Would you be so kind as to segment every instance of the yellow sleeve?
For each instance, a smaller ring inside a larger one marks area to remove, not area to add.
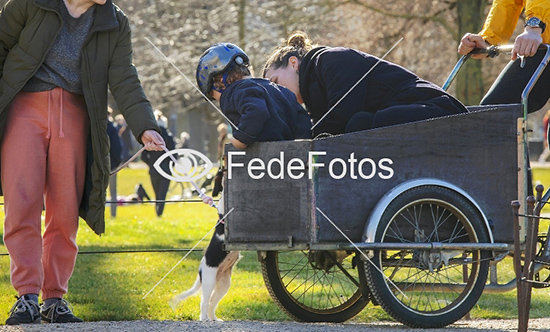
[[[542,36],[544,43],[550,43],[550,1],[536,0],[527,0],[525,7],[525,14],[526,18],[531,18],[529,17],[535,16],[542,20],[547,26]]]
[[[524,0],[494,0],[482,30],[479,34],[488,42],[492,45],[506,43],[512,35],[516,26],[520,15],[524,7]],[[528,3],[548,3],[549,1],[537,0],[527,0]],[[543,6],[547,7],[549,6],[545,5]]]

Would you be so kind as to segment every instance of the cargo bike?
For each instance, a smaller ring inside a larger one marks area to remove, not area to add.
[[[294,320],[310,322],[342,322],[358,314],[370,301],[381,306],[393,318],[411,327],[428,328],[447,326],[465,316],[476,303],[483,292],[505,292],[516,288],[516,279],[500,284],[496,277],[496,264],[515,251],[516,271],[520,274],[526,264],[526,231],[534,232],[525,225],[534,218],[520,217],[533,212],[521,210],[517,203],[513,214],[509,203],[518,199],[523,203],[531,192],[526,134],[526,97],[537,77],[533,77],[525,93],[524,104],[470,107],[468,113],[346,134],[306,140],[256,143],[243,151],[227,147],[227,175],[224,199],[226,210],[232,209],[225,222],[225,250],[257,251],[267,289],[278,306]],[[546,237],[536,235],[536,229],[529,245],[540,251],[529,256],[530,260],[547,254]],[[530,274],[542,281],[534,285],[547,286],[545,264],[537,264]],[[447,86],[463,63],[461,58],[447,82]],[[547,64],[549,51],[537,73]],[[544,200],[539,192],[538,212]]]

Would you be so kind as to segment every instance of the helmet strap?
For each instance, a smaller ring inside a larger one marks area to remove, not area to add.
[[[222,81],[226,89],[229,85],[227,81],[228,71],[232,69],[230,67],[229,70],[225,72],[222,76]]]

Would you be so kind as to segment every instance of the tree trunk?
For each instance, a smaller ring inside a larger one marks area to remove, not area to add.
[[[456,78],[456,97],[466,105],[478,105],[485,92],[482,77],[482,61],[473,59],[469,59],[463,66]],[[457,0],[458,25],[459,35],[459,42],[463,35],[469,32],[476,33],[480,31],[485,20],[484,13],[487,4],[486,0]]]
[[[245,30],[246,26],[245,21],[245,16],[246,0],[240,0],[239,3],[238,19],[239,33],[239,45],[244,51],[246,47],[245,36]]]

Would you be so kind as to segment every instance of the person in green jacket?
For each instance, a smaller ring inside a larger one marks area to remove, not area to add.
[[[79,214],[98,235],[105,231],[104,214],[106,195],[110,169],[108,136],[106,131],[108,118],[108,86],[135,137],[148,150],[162,150],[164,146],[151,106],[144,93],[131,57],[132,49],[128,18],[109,0],[9,0],[0,12],[0,177],[5,209],[4,243],[10,255],[12,284],[19,295],[5,324],[18,324],[42,322],[61,323],[83,321],[73,314],[64,298],[77,256],[76,238]],[[41,236],[41,214],[45,205],[45,231]],[[41,292],[43,303],[40,308],[38,298]]]

